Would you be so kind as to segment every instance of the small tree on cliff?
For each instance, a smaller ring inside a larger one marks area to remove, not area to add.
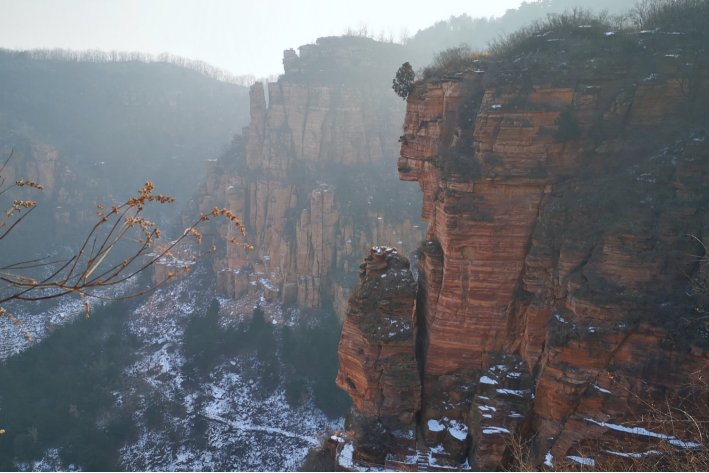
[[[406,62],[399,68],[393,81],[393,89],[398,96],[405,100],[413,89],[413,85],[415,80],[415,74],[409,62]]]

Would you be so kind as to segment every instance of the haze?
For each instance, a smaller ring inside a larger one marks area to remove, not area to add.
[[[402,0],[382,2],[374,0],[325,2],[318,0],[290,1],[286,0],[248,1],[217,0],[206,2],[191,0],[158,0],[147,2],[136,0],[112,1],[76,0],[55,1],[43,0],[1,0],[0,5],[0,47],[15,49],[50,48],[121,50],[155,53],[166,52],[204,61],[238,74],[254,74],[258,76],[281,73],[282,50],[315,41],[317,37],[342,34],[347,28],[366,24],[370,31],[392,33],[396,39],[405,26],[412,35],[440,20],[465,13],[474,17],[501,16],[508,8],[516,8],[522,3],[518,0],[503,0],[495,2],[453,0],[436,2],[436,12],[433,16],[430,9],[412,7],[411,3]]]

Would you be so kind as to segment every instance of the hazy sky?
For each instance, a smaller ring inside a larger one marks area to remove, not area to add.
[[[312,42],[318,37],[342,34],[346,28],[367,24],[370,31],[391,31],[398,38],[401,28],[407,27],[411,34],[440,20],[465,13],[475,17],[501,16],[507,9],[519,7],[521,0],[441,0],[435,1],[405,0],[170,0],[0,0],[0,47],[15,49],[52,48],[123,50],[155,53],[168,52],[194,59],[200,59],[238,74],[253,74],[260,76],[282,72],[282,50]]]

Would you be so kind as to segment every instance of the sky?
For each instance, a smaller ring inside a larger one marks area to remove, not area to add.
[[[366,25],[369,31],[392,33],[397,40],[403,27],[412,35],[438,21],[465,13],[473,17],[502,16],[507,9],[519,7],[521,0],[444,0],[432,1],[410,0],[101,0],[0,0],[0,47],[12,49],[59,48],[80,50],[89,49],[136,51],[158,54],[164,52],[204,61],[238,75],[251,74],[261,77],[281,73],[283,50],[314,42],[318,37],[342,34],[348,27],[355,28]]]

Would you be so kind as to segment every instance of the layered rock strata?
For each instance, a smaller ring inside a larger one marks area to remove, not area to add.
[[[359,269],[360,282],[348,305],[339,348],[340,369],[335,383],[352,397],[357,415],[346,427],[348,431],[347,440],[354,446],[353,459],[370,463],[408,465],[415,454],[415,413],[420,409],[421,385],[416,361],[413,313],[416,294],[416,282],[409,268],[409,261],[393,247],[374,247]]]
[[[478,72],[460,78],[418,85],[410,97],[399,169],[402,179],[419,181],[424,195],[423,217],[429,224],[426,247],[420,260],[419,337],[424,388],[422,425],[428,444],[444,446],[439,466],[456,466],[468,460],[473,468],[494,469],[505,458],[510,434],[535,432],[534,461],[571,456],[592,438],[609,437],[628,448],[634,448],[632,439],[619,440],[620,426],[637,419],[627,410],[678,392],[693,374],[707,369],[705,348],[680,349],[667,346],[674,337],[661,321],[688,311],[676,298],[689,286],[687,277],[697,266],[681,254],[702,254],[684,235],[704,235],[700,227],[707,216],[695,203],[708,197],[702,169],[709,156],[694,140],[685,138],[674,159],[680,164],[648,164],[632,139],[620,140],[610,132],[591,134],[593,127],[612,128],[620,119],[628,129],[657,130],[664,121],[680,118],[685,109],[678,82],[671,79],[633,88],[620,81],[590,80],[576,87],[554,88],[540,86],[526,91],[512,87],[482,90]],[[580,128],[579,136],[563,142],[554,138],[565,110]],[[622,168],[625,158],[631,179],[583,175],[589,167]],[[457,431],[452,422],[468,426],[470,447],[445,441],[441,431]],[[475,107],[474,126],[461,125],[466,106]],[[683,188],[692,179],[691,190]]]
[[[392,45],[342,38],[326,38],[301,50],[300,58],[291,50],[285,52],[284,62],[286,73],[275,83],[254,85],[251,89],[251,123],[224,158],[207,162],[207,178],[193,201],[193,212],[210,213],[213,207],[227,208],[242,218],[247,228],[246,240],[256,249],[250,251],[230,245],[214,264],[219,292],[231,298],[261,290],[268,300],[295,304],[303,308],[317,308],[334,301],[341,309],[356,279],[356,270],[362,255],[368,252],[374,242],[398,247],[406,255],[414,250],[423,237],[425,228],[416,212],[420,197],[414,189],[397,180],[392,167],[398,153],[398,136],[404,113],[404,105],[384,83],[364,78],[344,83],[320,75],[317,84],[309,80],[315,68],[330,64],[358,64],[361,71],[377,71],[378,61],[361,62],[362,56],[376,57],[377,47],[389,50]],[[217,230],[223,238],[243,240],[241,234],[233,234],[225,227]]]
[[[432,468],[466,468],[492,470],[510,460],[512,436],[530,442],[532,464],[561,462],[593,452],[591,446],[603,441],[605,450],[637,454],[649,440],[661,438],[682,446],[684,432],[663,433],[661,427],[642,420],[649,407],[689,393],[693,380],[709,375],[709,332],[699,319],[704,308],[692,295],[705,276],[698,262],[704,255],[708,209],[709,124],[685,119],[691,108],[672,55],[654,61],[655,74],[614,63],[597,70],[592,60],[554,85],[521,83],[485,76],[489,64],[450,76],[417,82],[408,98],[399,166],[400,179],[419,182],[423,196],[423,218],[429,225],[419,261],[419,283],[415,313],[417,361],[421,367],[422,413],[419,425]],[[696,83],[708,85],[706,72]],[[354,403],[360,413],[368,408]]]

